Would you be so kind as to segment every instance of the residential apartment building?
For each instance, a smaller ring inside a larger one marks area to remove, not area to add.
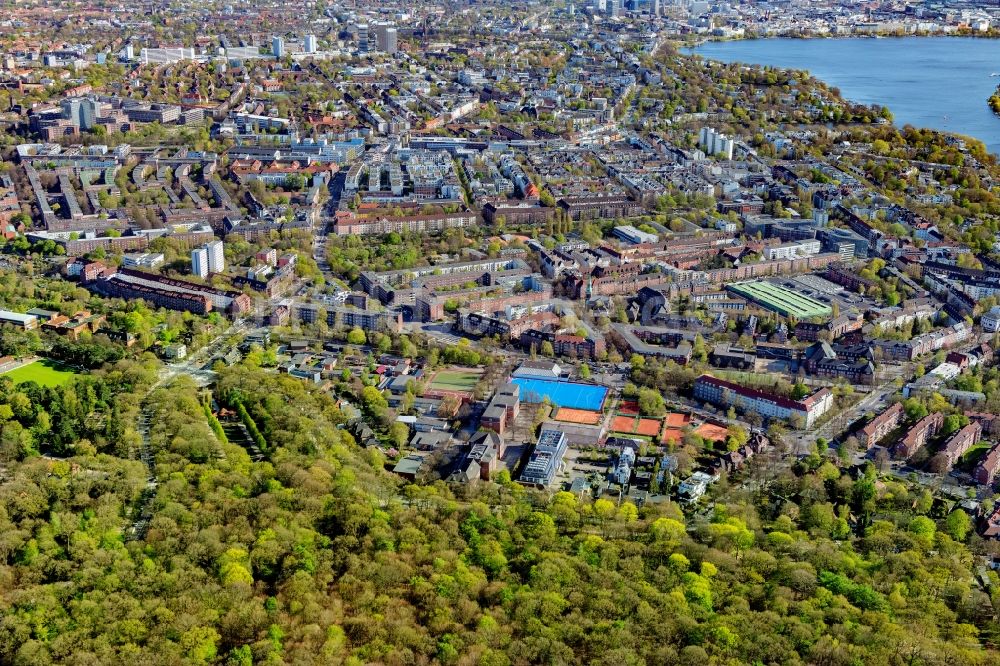
[[[627,355],[636,354],[667,359],[682,365],[689,362],[693,349],[691,344],[667,330],[623,324],[613,324],[612,330],[609,334],[613,339],[617,348],[629,351]]]
[[[939,350],[948,348],[966,340],[970,334],[969,328],[964,323],[960,322],[952,327],[933,331],[906,341],[876,340],[875,344],[882,349],[884,358],[888,360],[904,360],[908,361]]]
[[[859,275],[846,266],[839,264],[835,264],[828,267],[823,277],[852,291],[856,292],[863,288],[867,290],[874,286],[873,282]]]
[[[380,235],[394,232],[401,233],[411,232],[420,233],[430,233],[439,232],[449,228],[466,227],[476,224],[478,217],[475,212],[461,212],[450,214],[435,214],[394,217],[363,218],[352,216],[338,218],[333,225],[334,232],[338,235]]]
[[[206,244],[204,247],[207,253],[208,271],[211,273],[220,273],[225,270],[224,247],[223,241],[219,240],[215,240]]]
[[[644,209],[642,205],[625,197],[605,196],[597,196],[593,197],[567,197],[559,200],[557,205],[573,220],[609,219],[634,217],[644,214]]]
[[[950,470],[967,451],[978,442],[982,432],[982,427],[980,423],[973,421],[954,434],[945,444],[940,454],[947,461],[947,469]]]
[[[574,358],[594,359],[603,355],[606,350],[605,338],[598,334],[586,337],[575,335],[561,334],[534,329],[530,329],[520,334],[519,343],[526,349],[540,349],[543,343],[548,342],[552,344],[554,354],[558,356],[568,356]]]
[[[191,255],[191,274],[202,279],[207,278],[209,274],[209,263],[207,250],[203,247],[192,250]]]
[[[996,332],[1000,331],[1000,306],[995,306],[988,311],[982,314],[980,323],[985,332]]]
[[[373,28],[377,50],[390,55],[396,54],[398,50],[398,36],[396,27],[385,24],[376,24]]]
[[[543,329],[550,326],[557,326],[560,322],[559,316],[549,311],[544,311],[513,319],[508,319],[500,313],[492,316],[462,308],[456,312],[455,328],[467,335],[491,337],[496,336],[502,340],[519,339],[524,332],[533,329]]]
[[[252,301],[249,296],[240,292],[217,289],[206,285],[169,278],[128,268],[122,268],[85,286],[90,289],[113,296],[125,298],[143,298],[158,306],[204,314],[211,310],[222,310],[236,317],[251,311]],[[205,299],[209,302],[208,308],[202,305]]]
[[[767,260],[778,260],[812,256],[820,253],[821,249],[821,245],[820,241],[814,239],[810,239],[773,246],[764,249],[764,258]]]
[[[296,303],[292,309],[293,316],[302,322],[308,324],[315,323],[324,317],[328,326],[336,328],[360,328],[366,331],[370,330],[379,331],[401,332],[403,325],[403,317],[401,312],[397,310],[368,310],[339,306],[325,307],[319,304],[303,303]]]
[[[720,157],[729,160],[733,159],[733,154],[735,143],[734,139],[709,127],[702,127],[699,133],[699,146],[706,154]]]
[[[508,224],[542,224],[554,218],[557,209],[540,205],[538,202],[512,200],[514,201],[490,201],[483,205],[482,212],[485,222],[495,224],[501,219]]]
[[[866,449],[870,449],[898,427],[904,415],[902,403],[895,403],[873,419],[858,432],[857,437],[862,446]]]
[[[733,406],[748,412],[756,413],[766,418],[793,419],[801,419],[803,427],[809,428],[833,406],[833,395],[826,386],[801,400],[794,400],[713,377],[709,375],[702,375],[696,381],[694,387],[694,397],[699,400],[721,406]]]
[[[973,474],[973,476],[977,483],[985,485],[991,485],[995,479],[1000,466],[1000,444],[995,444],[979,462]]]
[[[926,444],[929,439],[939,431],[943,424],[943,413],[935,412],[917,422],[895,446],[892,451],[895,457],[903,459],[909,459],[922,447]]]
[[[155,286],[141,283],[133,283],[119,279],[115,274],[104,279],[100,279],[90,283],[89,287],[105,296],[127,299],[140,299],[145,300],[155,306],[180,311],[187,311],[197,314],[206,314],[213,309],[212,301],[206,295],[161,289]]]

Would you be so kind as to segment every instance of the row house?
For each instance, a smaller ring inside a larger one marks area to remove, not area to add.
[[[559,200],[557,206],[562,209],[569,218],[575,221],[583,220],[628,218],[643,215],[645,211],[642,205],[625,197],[605,196],[597,196],[593,197],[566,197]]]
[[[982,433],[982,426],[977,422],[971,422],[956,433],[947,441],[940,454],[943,456],[947,463],[947,469],[951,469],[958,461],[979,439]]]
[[[928,440],[938,432],[943,425],[944,417],[941,412],[935,412],[918,421],[895,446],[892,451],[894,456],[901,459],[909,459],[922,447],[926,444]]]
[[[896,429],[902,420],[904,413],[902,403],[895,403],[873,419],[858,432],[857,437],[862,446],[866,449],[870,449]]]
[[[975,469],[973,476],[977,483],[985,485],[991,485],[995,479],[997,473],[1000,468],[1000,444],[995,444],[980,461]]]

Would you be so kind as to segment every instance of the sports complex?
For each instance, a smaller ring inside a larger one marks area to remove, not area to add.
[[[830,306],[810,297],[803,295],[784,287],[763,280],[736,283],[726,286],[729,290],[746,298],[769,310],[785,316],[790,316],[802,320],[814,317],[823,317],[832,315],[832,310]]]
[[[435,373],[430,380],[429,385],[430,388],[444,391],[456,391],[461,392],[468,391],[472,391],[482,375],[482,371],[474,368],[451,368],[441,370]]]
[[[43,387],[53,387],[62,385],[66,383],[77,374],[73,369],[58,362],[47,359],[38,359],[25,364],[17,365],[13,362],[6,364],[4,368],[0,368],[0,373],[13,380],[16,385],[31,381]]]
[[[602,409],[609,390],[602,386],[572,382],[566,382],[527,378],[513,378],[511,382],[520,386],[520,399],[525,402],[532,403],[540,403],[546,399],[554,405],[575,409],[597,411]]]

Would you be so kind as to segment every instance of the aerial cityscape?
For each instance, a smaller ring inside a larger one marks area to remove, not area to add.
[[[472,0],[140,2],[17,0],[0,13],[0,664],[484,664],[940,666],[1000,664],[1000,161],[1000,6],[979,2],[702,2],[691,0]],[[797,66],[799,54],[824,44],[845,54],[829,80]],[[892,49],[899,67],[873,64],[878,49]],[[927,107],[927,124],[913,124],[912,108]],[[946,88],[919,89],[921,75]]]

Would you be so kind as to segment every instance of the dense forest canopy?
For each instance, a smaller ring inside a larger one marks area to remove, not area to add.
[[[8,464],[0,490],[0,657],[2,663],[451,664],[990,664],[997,658],[982,645],[996,639],[997,578],[991,573],[993,599],[980,586],[969,547],[970,525],[964,513],[936,516],[929,501],[898,483],[876,481],[872,469],[854,479],[815,456],[793,470],[773,473],[767,493],[729,487],[726,501],[690,517],[672,503],[637,507],[560,492],[552,496],[525,490],[503,474],[499,482],[456,493],[445,485],[408,486],[385,472],[382,454],[356,446],[332,397],[296,379],[239,366],[224,371],[211,397],[186,377],[148,393],[149,375],[123,361],[99,380],[118,393],[86,404],[95,415],[124,397],[147,416],[156,478],[148,529],[140,539],[127,536],[147,476],[142,464],[87,450],[61,461],[33,455]],[[213,426],[204,407],[212,397],[223,406],[242,405],[266,442],[266,455],[257,461]],[[63,408],[51,425],[78,418]]]

